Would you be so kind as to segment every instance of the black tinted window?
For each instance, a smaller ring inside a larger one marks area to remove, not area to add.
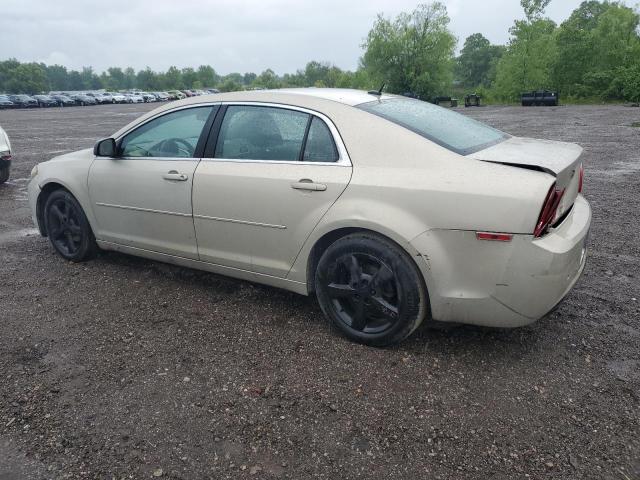
[[[325,122],[314,116],[309,131],[303,157],[303,161],[310,162],[334,162],[338,160],[338,153],[331,133]]]

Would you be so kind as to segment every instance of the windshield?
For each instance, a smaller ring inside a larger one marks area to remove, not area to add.
[[[386,119],[410,130],[450,150],[462,155],[466,155],[483,149],[506,140],[509,135],[463,115],[442,107],[418,100],[406,98],[394,98],[386,100],[367,102],[356,107]]]

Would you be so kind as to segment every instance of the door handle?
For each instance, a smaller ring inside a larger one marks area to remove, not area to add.
[[[307,179],[305,178],[291,184],[291,188],[298,190],[319,191],[327,191],[327,185],[318,183],[314,183],[311,179]]]
[[[188,179],[188,175],[179,172],[175,170],[172,170],[163,175],[163,179],[170,181],[185,181]]]

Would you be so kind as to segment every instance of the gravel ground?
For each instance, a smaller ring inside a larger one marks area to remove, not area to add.
[[[489,107],[461,111],[511,133],[580,143],[585,148],[586,194],[594,209],[589,261],[583,277],[557,310],[532,326],[510,331],[463,327],[443,331],[423,328],[401,346],[380,351],[351,343],[330,330],[314,300],[262,286],[113,253],[81,265],[64,262],[33,229],[26,201],[26,182],[33,165],[61,153],[87,147],[153,106],[115,106],[0,112],[0,123],[11,137],[15,153],[13,179],[0,188],[0,479],[286,478],[555,479],[640,479],[640,216],[640,129],[629,126],[640,119],[640,110],[621,106],[584,106],[549,108]]]

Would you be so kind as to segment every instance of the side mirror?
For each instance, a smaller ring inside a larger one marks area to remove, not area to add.
[[[97,142],[94,147],[94,155],[101,157],[117,157],[117,149],[115,140],[112,138],[107,138]]]

